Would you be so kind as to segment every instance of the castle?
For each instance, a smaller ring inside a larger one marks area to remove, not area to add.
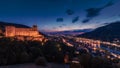
[[[45,37],[41,34],[40,34],[36,25],[32,25],[34,26],[30,28],[18,28],[14,26],[6,26],[5,29],[5,37],[12,37],[22,40],[38,40],[42,41],[44,38]]]

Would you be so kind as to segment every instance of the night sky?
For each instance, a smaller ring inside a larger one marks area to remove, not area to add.
[[[30,26],[31,26],[34,24],[38,25],[39,29],[39,30],[44,31],[59,31],[68,30],[83,29],[87,29],[91,28],[93,29],[109,23],[111,22],[118,21],[120,20],[120,0],[0,0],[0,21],[16,23],[24,24]]]

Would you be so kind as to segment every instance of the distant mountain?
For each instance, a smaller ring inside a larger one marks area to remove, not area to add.
[[[105,26],[100,27],[90,32],[84,33],[86,34],[78,35],[78,37],[83,37],[88,38],[101,40],[108,41],[114,41],[112,40],[116,39],[120,40],[120,22],[118,21],[119,22],[114,22]]]
[[[78,30],[72,30],[64,31],[52,32],[44,32],[45,34],[50,35],[78,35],[88,32],[92,31],[92,29],[81,29],[83,30],[80,29]]]

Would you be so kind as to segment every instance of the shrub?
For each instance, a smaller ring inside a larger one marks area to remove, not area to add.
[[[71,63],[70,66],[70,68],[83,68],[80,63]]]
[[[35,61],[36,66],[37,65],[46,66],[47,64],[47,62],[44,57],[38,57]]]

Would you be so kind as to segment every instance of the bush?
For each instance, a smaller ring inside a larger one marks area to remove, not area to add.
[[[120,68],[120,62],[118,63],[117,64],[117,68]]]
[[[80,63],[71,63],[70,66],[70,68],[83,68]]]
[[[44,57],[38,57],[35,61],[36,66],[37,65],[46,66],[47,64],[47,62]]]
[[[34,61],[35,61],[36,58],[44,54],[42,54],[42,49],[41,42],[33,41],[23,41],[17,40],[13,38],[0,38],[0,65],[8,65],[13,64],[26,63],[30,63]]]

